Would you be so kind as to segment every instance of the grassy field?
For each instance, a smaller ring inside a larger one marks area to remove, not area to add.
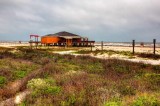
[[[22,92],[27,89],[31,91],[31,94],[28,95],[25,100],[17,105],[24,106],[87,106],[160,106],[160,65],[152,65],[140,63],[136,63],[115,59],[98,59],[93,57],[87,56],[81,56],[65,55],[53,54],[51,49],[46,49],[32,50],[24,48],[10,49],[0,48],[0,101],[3,101],[13,97],[20,92]],[[12,88],[11,84],[20,81],[19,86],[16,86],[14,90],[7,88]],[[128,53],[124,53],[124,55],[131,55]]]

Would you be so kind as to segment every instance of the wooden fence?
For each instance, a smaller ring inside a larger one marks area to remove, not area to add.
[[[153,39],[153,43],[150,43],[150,46],[146,46],[146,44],[145,46],[146,42],[136,42],[136,40],[132,40],[132,42],[126,42],[130,45],[127,46],[123,45],[125,46],[121,45],[107,45],[102,41],[97,45],[98,44],[93,45],[96,47],[96,46],[100,48],[97,50],[104,50],[104,46],[109,46],[107,47],[113,46],[126,47],[131,47],[132,48],[132,52],[134,55],[136,51],[135,48],[138,47],[142,47],[146,48],[144,47],[153,48],[153,54],[156,54],[156,48],[160,48],[160,46],[159,47],[156,47],[156,43],[157,45],[156,40],[157,39]],[[91,47],[91,52],[93,49],[93,47]],[[158,42],[159,46],[160,44],[160,42],[159,44]],[[138,45],[140,46],[137,46]]]

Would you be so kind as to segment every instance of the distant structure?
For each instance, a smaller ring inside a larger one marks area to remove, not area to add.
[[[32,35],[34,34],[30,35],[30,40],[30,41],[34,42],[38,42],[38,38],[41,36],[37,35]],[[35,41],[33,41],[31,40],[32,38],[33,36],[35,39]]]
[[[29,41],[31,49],[34,43],[36,48],[37,49],[38,44],[42,42],[37,41],[39,40],[37,39],[41,36],[37,35],[32,35],[34,34],[30,35],[30,41]],[[36,38],[35,39],[33,42],[32,37]]]
[[[74,34],[64,31],[63,32],[59,32],[54,34],[49,34],[41,37],[41,44],[47,45],[50,46],[48,45],[57,46],[90,46],[94,45],[95,41],[89,41],[87,37],[82,37],[79,35]]]

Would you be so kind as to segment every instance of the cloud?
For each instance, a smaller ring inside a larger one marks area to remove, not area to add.
[[[109,41],[130,41],[133,39],[140,41],[152,41],[153,38],[160,40],[159,36],[160,32],[160,0],[80,0],[82,1],[76,0],[18,0],[0,0],[0,34],[1,40],[28,40],[29,34],[36,33],[34,34],[44,35],[50,33],[55,33],[61,31],[67,31],[79,34],[84,36],[88,36],[91,40],[92,39],[100,41],[102,40]]]

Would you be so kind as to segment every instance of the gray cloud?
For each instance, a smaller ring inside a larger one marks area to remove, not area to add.
[[[102,41],[100,40],[109,41],[130,41],[133,39],[140,41],[152,41],[153,38],[160,40],[160,9],[160,0],[33,0],[0,0],[0,40],[29,40],[29,34],[35,33],[34,34],[44,35],[50,33],[55,33],[61,31],[67,31],[79,34],[83,36],[87,36],[91,39]]]

